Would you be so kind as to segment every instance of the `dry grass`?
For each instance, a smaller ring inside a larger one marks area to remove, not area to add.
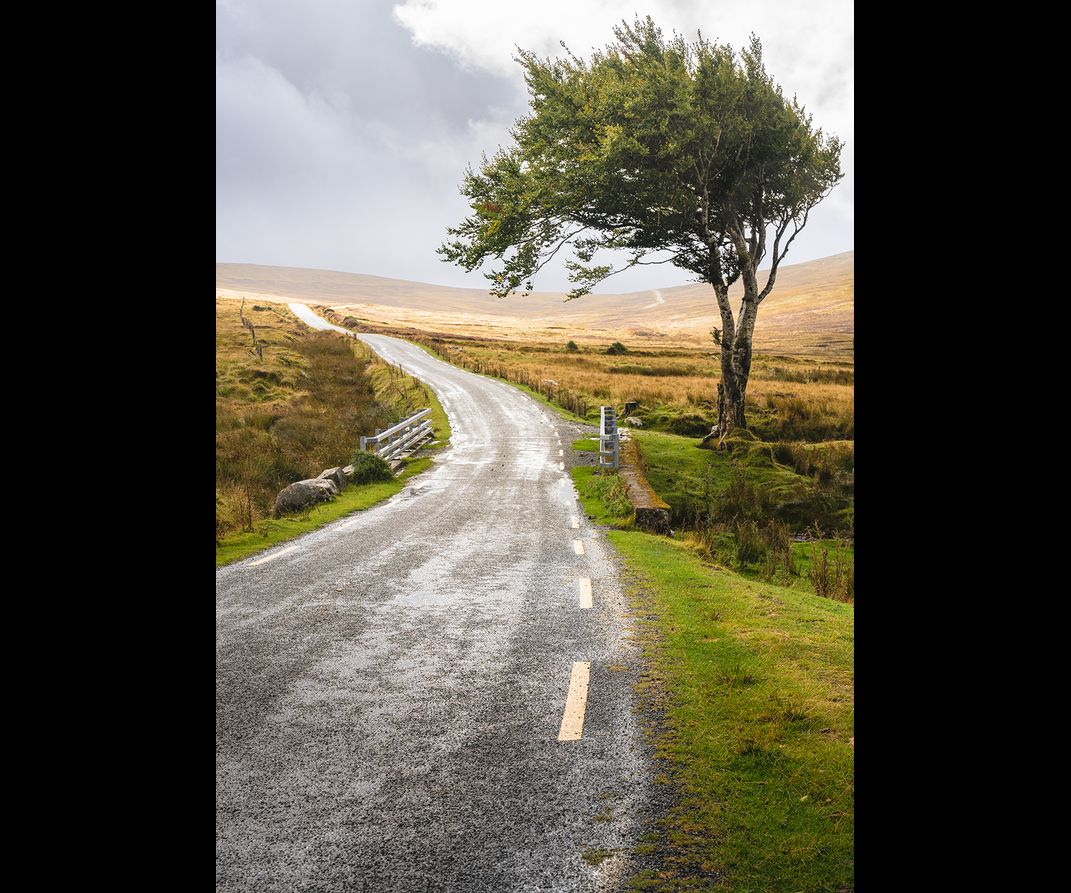
[[[312,332],[280,305],[245,305],[245,315],[254,326],[262,354],[252,352],[252,334],[241,324],[239,302],[216,300],[216,538],[236,531],[251,530],[255,521],[270,516],[278,491],[293,481],[317,475],[325,468],[349,462],[360,434],[388,425],[395,417],[390,405],[378,400],[369,369],[378,367],[366,346],[332,334]]]
[[[373,327],[398,326],[449,337],[461,336],[492,337],[516,343],[565,343],[572,338],[582,347],[603,347],[616,340],[657,350],[672,347],[707,348],[711,344],[709,332],[718,317],[710,285],[694,284],[626,294],[597,294],[566,303],[562,293],[539,292],[496,300],[485,291],[332,271],[239,264],[217,264],[217,293],[233,296],[267,297],[330,306]],[[756,326],[756,348],[764,352],[814,356],[840,356],[850,360],[853,354],[854,310],[854,252],[847,252],[827,258],[781,267],[775,289],[764,302]],[[730,292],[735,307],[739,302],[739,283]]]
[[[407,336],[419,339],[458,365],[525,385],[579,415],[595,418],[600,404],[640,404],[634,414],[649,428],[698,437],[710,429],[716,415],[716,390],[720,372],[717,357],[710,349],[643,350],[632,345],[625,355],[613,355],[588,347],[572,352],[564,345],[519,345],[501,340],[426,336],[411,332]],[[802,441],[851,440],[854,435],[854,385],[816,381],[808,378],[837,373],[852,376],[852,364],[780,355],[756,357],[748,390],[748,422],[764,441]],[[783,380],[786,369],[800,380]]]

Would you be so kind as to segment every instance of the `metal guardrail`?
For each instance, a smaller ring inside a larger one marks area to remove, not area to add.
[[[612,406],[601,406],[600,411],[600,454],[599,463],[600,467],[618,469],[620,464],[620,440],[617,426],[616,411]]]
[[[431,413],[430,407],[420,410],[397,424],[385,430],[377,431],[375,435],[360,437],[360,452],[373,452],[378,456],[386,460],[397,458],[405,450],[413,448],[426,437],[433,435],[430,419],[423,419]]]

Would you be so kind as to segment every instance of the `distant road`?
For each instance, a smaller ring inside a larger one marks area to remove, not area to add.
[[[279,547],[217,571],[217,889],[223,891],[578,891],[619,889],[630,868],[628,849],[638,841],[640,813],[648,801],[650,780],[631,703],[640,658],[627,635],[624,598],[610,547],[580,511],[564,462],[576,429],[506,384],[460,370],[403,341],[385,336],[360,335],[376,352],[434,388],[454,429],[450,447],[399,496]],[[296,303],[292,312],[316,328],[337,328]],[[594,868],[582,856],[595,849],[617,853]]]
[[[646,305],[641,309],[652,309],[664,304],[665,301],[660,289],[653,290],[656,300],[648,305]]]

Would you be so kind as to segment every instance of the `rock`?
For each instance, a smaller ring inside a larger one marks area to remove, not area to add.
[[[671,534],[670,525],[670,514],[668,509],[638,506],[634,508],[636,526],[643,530],[658,534],[667,535]]]
[[[625,424],[631,427],[642,428],[643,426],[642,420],[637,417],[633,416],[629,416],[624,419]]]
[[[318,503],[330,501],[339,490],[332,480],[321,478],[293,482],[281,491],[276,498],[275,507],[275,515],[301,511]]]
[[[338,490],[343,489],[350,482],[346,476],[342,467],[335,467],[333,468],[324,470],[318,477],[318,479],[325,479],[334,482]]]
[[[353,475],[355,470],[353,463],[342,468],[342,472],[348,479],[352,480]]]

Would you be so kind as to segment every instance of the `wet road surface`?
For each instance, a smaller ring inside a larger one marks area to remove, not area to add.
[[[630,634],[616,563],[601,533],[585,519],[566,470],[576,430],[532,399],[505,384],[455,368],[396,338],[360,335],[376,352],[434,388],[450,418],[453,438],[432,467],[391,500],[217,572],[217,890],[235,891],[616,891],[633,868],[628,851],[638,840],[650,789],[641,731],[631,706],[640,659]],[[559,741],[570,683],[582,663],[590,663],[580,739]],[[291,307],[319,327],[334,328],[300,304]],[[595,867],[595,851],[613,852]]]

